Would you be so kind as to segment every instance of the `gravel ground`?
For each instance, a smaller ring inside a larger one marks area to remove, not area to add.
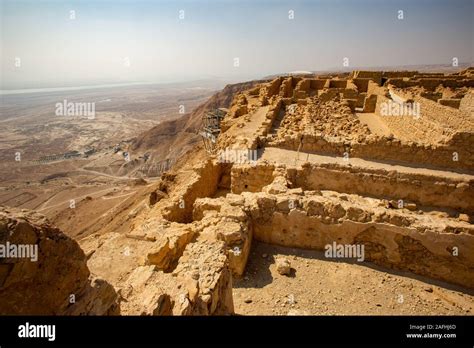
[[[329,261],[324,258],[323,252],[282,247],[254,242],[245,274],[241,279],[234,279],[234,288],[233,292],[236,314],[247,315],[474,315],[474,291],[409,273],[385,269],[369,263],[351,263],[340,261]],[[285,257],[290,261],[292,269],[290,275],[280,275],[276,269],[275,260],[280,257]]]

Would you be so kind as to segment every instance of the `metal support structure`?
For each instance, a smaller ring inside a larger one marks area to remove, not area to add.
[[[203,140],[204,147],[207,153],[211,154],[215,154],[216,150],[217,137],[220,133],[220,125],[221,121],[225,116],[228,109],[220,108],[205,113],[202,118],[202,125],[199,133]]]

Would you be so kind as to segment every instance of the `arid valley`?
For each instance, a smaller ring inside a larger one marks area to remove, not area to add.
[[[23,93],[2,95],[1,120],[0,176],[1,180],[0,197],[1,204],[13,207],[36,210],[46,215],[66,232],[72,235],[80,235],[94,230],[94,219],[110,212],[112,208],[143,185],[140,181],[134,182],[147,173],[134,173],[143,166],[143,156],[146,151],[136,151],[128,150],[134,138],[156,125],[179,118],[188,110],[192,110],[207,99],[220,84],[218,81],[201,81],[196,83],[182,84],[148,85],[115,87],[81,90]],[[147,148],[151,163],[159,163],[169,155],[178,156],[176,148],[171,152],[171,141],[177,130],[170,129],[170,133],[164,131],[162,137],[169,138],[169,142],[164,141],[162,149],[159,140],[154,144],[160,151],[151,146]],[[95,117],[84,115],[56,115],[56,104],[71,103],[95,103]],[[159,177],[161,168],[157,164],[149,174],[153,177]],[[84,206],[88,201],[93,198],[95,203]],[[77,203],[77,210],[69,209]],[[122,154],[130,152],[128,157]]]

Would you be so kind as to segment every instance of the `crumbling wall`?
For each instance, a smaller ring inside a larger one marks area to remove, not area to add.
[[[342,165],[330,164],[311,164],[307,163],[300,169],[288,169],[288,180],[293,183],[293,187],[300,187],[306,190],[332,190],[340,192],[351,192],[362,195],[383,198],[392,198],[396,200],[403,200],[420,204],[426,206],[434,206],[452,208],[472,213],[474,212],[474,187],[472,181],[457,180],[441,177],[437,177],[419,174],[411,174],[385,170],[378,170],[367,168],[350,167]]]
[[[311,83],[311,89],[316,90],[318,90],[323,89],[326,84],[327,80],[325,79],[310,79]]]
[[[378,99],[375,111],[376,117],[388,127],[392,133],[397,139],[428,144],[435,144],[446,140],[453,134],[453,130],[446,127],[436,121],[431,117],[429,109],[425,108],[423,104],[419,104],[419,114],[415,114],[417,109],[413,108],[414,114],[402,115],[404,114],[397,114],[391,115],[386,113],[392,101],[388,98],[379,96]]]
[[[293,77],[288,77],[283,80],[280,87],[279,96],[283,98],[287,98],[292,97],[293,87]]]
[[[177,284],[185,284],[179,289],[173,310],[173,315],[228,315],[234,313],[234,309],[232,293],[232,276],[227,255],[226,254],[225,243],[221,241],[214,241],[202,240],[188,245],[176,269],[172,275],[178,279]]]
[[[345,89],[347,85],[347,80],[330,80],[329,87],[330,88],[340,88]]]
[[[385,71],[382,73],[382,77],[387,79],[392,78],[410,78],[418,75],[420,73],[417,71]]]
[[[225,243],[229,260],[229,267],[233,275],[240,276],[244,273],[245,268],[250,252],[253,231],[253,227],[247,215],[242,208],[243,200],[241,196],[232,194],[228,194],[225,199],[222,197],[213,199],[209,198],[205,198],[199,199],[195,202],[193,216],[196,222],[198,221],[196,229],[201,236],[206,237],[210,239],[214,238]]]
[[[472,143],[472,133],[461,133],[458,135],[454,135],[452,139],[447,140],[446,144],[441,144],[437,146],[420,144],[409,142],[402,142],[396,139],[391,139],[384,137],[376,137],[368,140],[368,143],[353,143],[351,147],[350,157],[358,157],[366,159],[372,159],[384,161],[391,161],[417,165],[421,163],[426,167],[433,167],[453,171],[457,171],[471,173],[474,167],[474,153],[472,147],[467,145]]]
[[[446,79],[444,77],[440,78],[427,78],[413,79],[393,78],[389,78],[386,83],[394,86],[400,88],[406,88],[418,86],[418,87],[422,87],[426,90],[430,91],[434,91],[438,86],[442,86],[448,88],[474,87],[474,79],[464,79],[460,80],[450,79]]]
[[[127,235],[111,233],[84,239],[81,244],[90,255],[88,265],[93,272],[103,275],[117,290],[121,298],[120,309],[122,315],[226,315],[233,314],[232,285],[232,277],[225,243],[212,234],[200,239],[198,226],[191,224],[184,225],[166,222],[160,218],[153,221],[147,221],[146,227]]]
[[[464,116],[464,118],[469,118],[467,119],[473,120],[474,118],[474,91],[469,91],[461,100],[459,108],[459,110]]]
[[[265,164],[260,164],[258,163],[254,165],[249,164],[241,165],[234,165],[231,172],[231,192],[237,194],[241,193],[245,191],[253,192],[257,192],[261,191],[263,187],[269,184],[273,181],[273,176],[274,166]]]
[[[424,121],[435,124],[437,127],[446,128],[453,130],[469,131],[474,132],[474,114],[465,113],[465,110],[458,110],[454,108],[445,106],[435,101],[428,99],[416,94],[414,95],[409,91],[397,90],[394,92],[406,99],[410,99],[419,104],[420,108],[420,118],[416,121]],[[462,100],[467,97],[464,105],[469,104],[469,92]],[[427,139],[422,139],[422,141],[427,141]],[[422,126],[430,126],[426,124]]]
[[[261,85],[259,96],[259,100],[262,106],[268,105],[269,101],[273,96],[278,95],[283,78],[281,77],[280,77],[273,80],[268,83],[264,84]]]
[[[214,161],[208,160],[199,167],[197,167],[187,175],[180,189],[174,191],[172,197],[173,201],[171,204],[164,208],[162,213],[164,218],[170,221],[179,222],[188,222],[192,221],[193,204],[196,199],[202,197],[208,197],[213,195],[217,190],[222,174],[222,169],[220,165]]]
[[[346,150],[350,148],[342,141],[331,141],[332,139],[327,139],[326,137],[318,135],[305,134],[298,137],[292,137],[288,136],[273,144],[277,147],[296,151],[298,150],[304,152],[326,154],[336,154],[342,156]]]
[[[371,81],[371,79],[367,78],[357,78],[352,80],[352,83],[356,85],[357,88],[359,93],[363,93],[367,92],[368,88],[369,81]]]
[[[263,137],[270,133],[271,130],[276,118],[278,117],[282,109],[282,106],[283,102],[280,98],[274,102],[269,108],[266,114],[266,119],[263,123],[261,127],[257,130],[257,134],[258,134]]]
[[[351,75],[353,79],[365,78],[373,80],[373,81],[379,85],[381,85],[382,81],[382,72],[380,71],[353,71]]]
[[[346,152],[350,157],[354,157],[372,160],[379,160],[389,162],[397,162],[408,165],[414,164],[418,165],[421,163],[428,167],[471,173],[474,167],[474,151],[472,147],[472,143],[473,133],[456,133],[450,139],[446,139],[445,142],[437,145],[423,144],[386,137],[376,136],[369,136],[363,142],[351,141],[350,142],[340,139],[308,134],[298,137],[287,137],[271,144],[274,146],[285,149],[310,153],[323,154],[331,154],[339,156],[344,156]]]
[[[289,202],[282,197],[265,193],[244,193],[254,225],[254,239],[268,243],[309,249],[324,250],[325,246],[335,242],[339,244],[363,244],[365,249],[364,261],[369,261],[386,267],[405,270],[468,287],[474,288],[474,256],[471,251],[474,247],[474,232],[471,225],[454,223],[450,225],[440,224],[430,224],[429,220],[419,218],[414,214],[396,211],[390,211],[381,207],[371,207],[345,200],[309,193],[291,201],[292,208],[288,209]]]

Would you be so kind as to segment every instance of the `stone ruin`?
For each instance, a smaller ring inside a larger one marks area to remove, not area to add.
[[[474,186],[474,113],[474,68],[450,75],[411,72],[382,72],[360,71],[332,76],[299,77],[295,76],[279,77],[237,95],[221,123],[216,145],[218,151],[257,151],[257,161],[222,161],[218,155],[206,155],[207,160],[191,159],[165,174],[133,217],[133,228],[126,234],[114,233],[94,234],[78,242],[85,254],[70,240],[64,240],[76,254],[78,273],[74,288],[87,295],[94,287],[88,278],[88,272],[101,279],[103,298],[100,311],[80,303],[64,309],[64,302],[54,305],[58,313],[78,313],[89,307],[91,314],[117,313],[139,315],[233,315],[232,278],[243,276],[253,240],[284,246],[320,250],[332,243],[365,245],[365,261],[391,269],[403,270],[474,289]],[[419,105],[419,115],[385,115],[381,108],[391,103]],[[2,291],[7,291],[14,278],[10,275],[3,279]],[[3,308],[3,312],[14,312],[14,306]],[[7,221],[2,231],[13,229]],[[92,296],[84,295],[88,304]]]

